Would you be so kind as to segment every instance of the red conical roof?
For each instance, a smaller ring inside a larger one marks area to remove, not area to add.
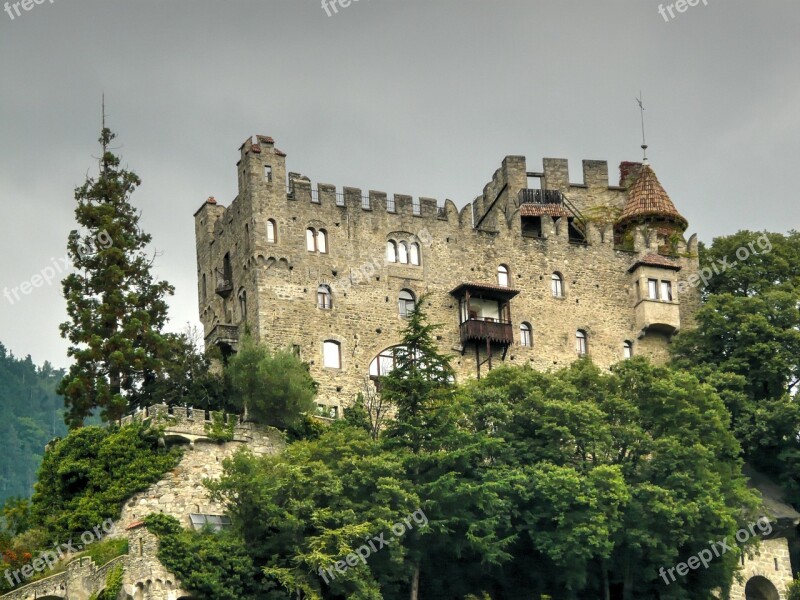
[[[618,229],[630,223],[645,220],[662,220],[675,222],[685,230],[689,223],[677,210],[652,169],[649,165],[644,164],[637,178],[628,190],[628,200],[616,224]]]

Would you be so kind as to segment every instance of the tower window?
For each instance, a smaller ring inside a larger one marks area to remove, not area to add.
[[[327,236],[327,232],[322,229],[317,232],[316,238],[317,244],[317,250],[321,253],[327,253],[328,251]]]
[[[505,287],[508,287],[509,283],[509,271],[507,266],[500,264],[497,269],[497,275],[498,285]]]
[[[312,228],[308,228],[306,231],[306,243],[307,251],[312,252],[316,251],[316,231]]]
[[[533,343],[532,336],[532,328],[530,324],[524,321],[520,326],[520,345],[524,347],[532,347]]]
[[[587,355],[588,351],[587,338],[585,331],[581,330],[577,330],[576,335],[576,350],[578,355],[583,356]]]
[[[238,295],[240,311],[241,317],[244,321],[247,317],[247,298],[245,290],[241,290]]]
[[[202,274],[201,289],[201,302],[205,302],[207,298],[207,285],[206,274]]]
[[[387,242],[387,261],[393,263],[397,262],[397,244],[391,240]]]
[[[267,183],[272,182],[272,167],[268,165],[264,165],[264,178]]]
[[[623,345],[623,356],[626,360],[632,358],[633,354],[633,345],[631,341],[626,340]]]
[[[415,306],[415,297],[413,293],[408,290],[401,290],[398,297],[399,309],[399,313],[401,317],[409,317],[414,312]]]
[[[658,299],[658,280],[654,279],[648,279],[648,295],[649,299],[656,300]]]
[[[341,369],[341,348],[339,342],[332,340],[326,340],[323,345],[323,364],[325,368]]]
[[[564,296],[563,287],[563,279],[560,273],[554,272],[551,277],[551,286],[552,296],[559,298]]]
[[[399,242],[398,247],[398,261],[402,264],[408,264],[408,245],[404,242]]]
[[[266,226],[267,240],[268,243],[276,243],[276,236],[277,228],[276,223],[273,219],[269,219]]]
[[[670,302],[673,300],[672,291],[672,286],[670,281],[661,281],[661,300]]]
[[[332,309],[332,295],[330,287],[327,285],[319,285],[317,292],[317,300],[318,308],[326,310]]]
[[[420,246],[416,243],[411,243],[409,249],[409,256],[410,264],[418,266],[420,263]]]

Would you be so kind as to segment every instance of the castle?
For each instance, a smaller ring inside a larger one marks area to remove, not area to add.
[[[507,156],[476,199],[459,210],[453,202],[344,187],[342,191],[286,170],[286,156],[269,136],[253,136],[240,147],[237,196],[227,208],[210,197],[195,214],[199,308],[207,345],[217,344],[227,353],[234,352],[246,330],[272,347],[293,348],[308,365],[319,386],[319,411],[334,418],[371,380],[391,369],[406,318],[420,296],[427,293],[430,322],[444,325],[437,333],[442,352],[452,355],[457,378],[479,377],[498,364],[530,364],[538,369],[561,368],[585,353],[603,367],[638,353],[663,361],[671,337],[689,324],[699,304],[697,238],[684,239],[687,224],[647,163],[621,163],[619,185],[610,185],[607,162],[583,161],[583,183],[572,183],[565,159],[544,159],[542,172],[529,171],[524,156]]]

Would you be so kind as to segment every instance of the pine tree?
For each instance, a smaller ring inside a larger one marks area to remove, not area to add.
[[[78,204],[75,214],[80,230],[72,230],[68,239],[68,251],[76,271],[62,281],[69,319],[60,326],[61,335],[71,343],[67,354],[76,360],[58,388],[68,409],[66,420],[71,427],[81,426],[85,418],[100,407],[103,420],[116,420],[123,414],[131,398],[163,371],[173,343],[172,336],[161,333],[168,316],[165,298],[175,290],[165,281],[155,281],[151,273],[152,259],[145,254],[145,248],[152,238],[138,227],[139,216],[128,200],[141,181],[136,174],[120,167],[120,160],[108,148],[115,135],[104,126],[99,140],[103,150],[98,178],[89,177],[74,193]]]

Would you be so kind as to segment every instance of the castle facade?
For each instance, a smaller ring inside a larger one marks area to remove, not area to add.
[[[320,411],[333,418],[374,378],[390,370],[407,316],[423,294],[427,295],[430,321],[442,325],[436,335],[442,351],[450,355],[458,378],[479,377],[500,364],[529,364],[538,369],[557,369],[586,354],[603,368],[638,353],[663,361],[671,337],[689,324],[699,304],[697,237],[684,238],[687,225],[647,163],[621,163],[619,185],[611,185],[605,161],[583,161],[583,183],[572,183],[565,159],[544,159],[542,171],[529,171],[524,156],[507,156],[476,199],[459,210],[453,202],[347,187],[341,190],[286,170],[286,156],[268,136],[253,136],[240,147],[237,196],[226,208],[210,197],[195,214],[199,311],[207,342],[233,353],[246,331],[272,347],[292,348],[310,367],[319,388]]]

